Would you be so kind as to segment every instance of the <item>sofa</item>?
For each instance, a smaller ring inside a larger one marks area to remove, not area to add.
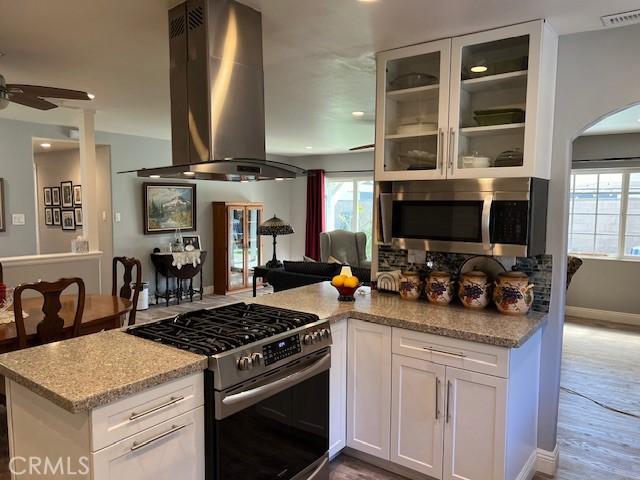
[[[288,261],[284,260],[282,269],[272,269],[267,274],[266,280],[273,288],[275,293],[281,291],[331,280],[334,276],[339,274],[342,267],[339,263],[298,261]],[[352,266],[352,272],[363,284],[370,284],[371,273],[369,268],[364,268]]]

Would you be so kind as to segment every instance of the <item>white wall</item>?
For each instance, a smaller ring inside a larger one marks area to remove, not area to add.
[[[640,63],[638,59],[638,46],[640,42],[640,25],[588,32],[560,37],[559,51],[550,194],[549,223],[547,243],[549,252],[554,258],[553,285],[549,319],[543,333],[539,427],[539,447],[546,450],[553,450],[556,444],[557,422],[565,299],[568,210],[568,182],[572,157],[571,146],[573,140],[600,118],[640,101],[640,91],[637,80],[640,76]]]
[[[573,145],[573,160],[597,160],[619,158],[640,158],[640,133],[628,133],[626,134],[592,135],[582,136],[576,139]]]
[[[314,155],[291,159],[292,163],[305,169],[323,169],[328,172],[345,171],[360,171],[354,175],[365,173],[373,174],[373,152],[354,152],[354,153],[330,155]],[[304,254],[305,246],[306,214],[306,201],[307,181],[306,177],[300,177],[291,182],[292,186],[291,196],[292,200],[291,211],[289,219],[296,233],[291,240],[291,259],[301,259]]]

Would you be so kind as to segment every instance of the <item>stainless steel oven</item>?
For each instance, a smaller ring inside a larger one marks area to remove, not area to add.
[[[492,179],[405,182],[394,182],[391,193],[382,193],[380,197],[381,235],[384,242],[392,244],[394,248],[491,255],[532,256],[544,253],[546,240],[546,218],[548,198],[548,180],[532,178]]]
[[[330,346],[285,364],[281,367],[221,391],[213,389],[213,372],[206,371],[208,402],[209,406],[207,422],[208,480],[328,480],[329,414],[329,386]]]

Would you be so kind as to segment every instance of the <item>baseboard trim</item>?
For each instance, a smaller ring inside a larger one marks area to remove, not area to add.
[[[538,451],[534,450],[520,472],[516,479],[517,480],[532,480],[537,470]]]
[[[594,309],[572,306],[566,306],[566,315],[589,319],[605,321],[630,325],[640,326],[640,314]]]
[[[559,452],[558,445],[557,443],[553,451],[549,451],[541,449],[537,449],[537,452],[535,466],[536,471],[547,475],[554,476],[556,472],[558,462]]]

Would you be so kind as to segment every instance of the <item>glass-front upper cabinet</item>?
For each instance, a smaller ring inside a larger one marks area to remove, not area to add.
[[[450,53],[451,39],[379,53],[377,59],[376,155],[376,180],[399,180],[445,178],[446,172],[445,164],[446,136],[448,122]]]
[[[543,176],[541,165],[536,165],[536,156],[539,152],[536,144],[542,137],[538,136],[541,87],[549,80],[541,77],[541,59],[544,22],[533,22],[455,38],[452,43],[450,124],[449,135],[450,144],[448,177],[460,178],[536,176]],[[548,123],[545,127],[550,138],[552,123]],[[553,107],[553,97],[544,99]],[[555,70],[544,75],[553,74],[552,82],[555,75]]]

